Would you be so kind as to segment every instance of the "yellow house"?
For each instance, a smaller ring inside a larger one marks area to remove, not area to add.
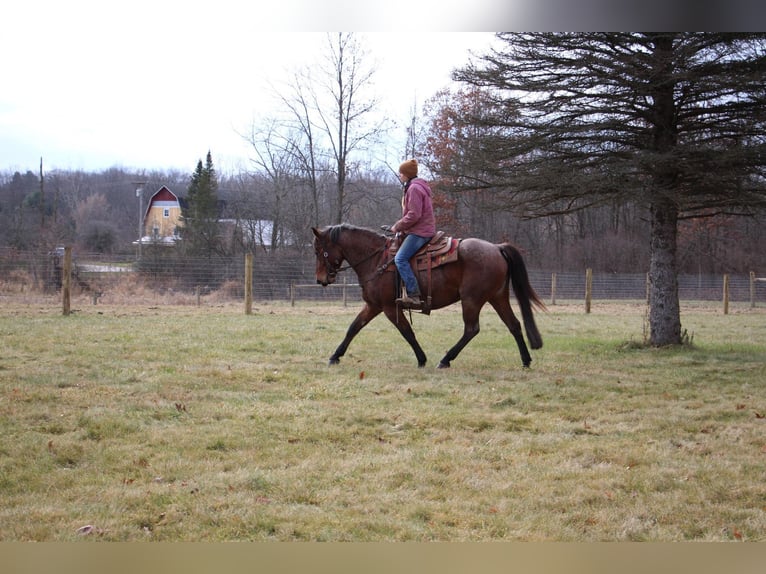
[[[143,236],[140,243],[163,243],[172,245],[179,239],[181,223],[181,200],[164,185],[150,198],[143,220]]]

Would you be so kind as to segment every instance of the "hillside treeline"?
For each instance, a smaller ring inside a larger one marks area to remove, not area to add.
[[[762,33],[686,33],[499,33],[494,46],[453,72],[454,84],[431,97],[410,119],[379,117],[380,97],[362,39],[352,33],[328,34],[321,66],[307,66],[275,93],[277,106],[241,134],[250,147],[249,164],[237,173],[218,173],[208,149],[208,166],[193,172],[110,169],[96,173],[42,169],[0,174],[0,246],[47,251],[62,243],[87,252],[130,253],[139,234],[140,209],[162,185],[194,204],[180,251],[194,244],[223,259],[254,248],[274,255],[288,249],[300,256],[311,249],[311,227],[344,222],[373,228],[392,223],[400,214],[401,191],[395,171],[402,159],[418,157],[422,176],[432,181],[438,226],[449,234],[513,242],[526,252],[530,267],[552,271],[649,272],[657,310],[675,308],[678,273],[758,273],[766,250],[766,113],[766,35]],[[270,235],[256,244],[244,234],[205,237],[220,219],[239,222],[269,221]],[[675,319],[667,342],[676,341],[680,322]],[[211,184],[197,189],[200,177]]]
[[[83,253],[134,254],[138,235],[139,201],[136,195],[136,182],[143,182],[144,208],[150,196],[164,185],[181,197],[185,197],[192,174],[175,171],[136,172],[114,167],[100,172],[66,171],[58,170],[40,175],[32,171],[0,174],[0,245],[21,250],[51,250],[57,245],[68,244]],[[574,213],[534,219],[521,219],[494,206],[490,192],[450,194],[434,186],[440,228],[455,236],[474,236],[496,241],[508,240],[523,248],[534,268],[558,271],[574,271],[589,267],[602,272],[641,272],[648,266],[649,234],[647,214],[631,203],[581,210]],[[271,181],[255,174],[219,174],[218,192],[225,219],[276,221],[278,242],[257,247],[268,254],[288,250],[302,254],[310,247],[310,225],[330,223],[333,211],[330,177],[319,205],[324,213],[311,213],[311,202],[299,183],[277,202]],[[746,273],[763,265],[762,255],[766,250],[766,222],[763,218],[723,216],[682,222],[679,231],[679,261],[682,273]],[[375,229],[399,216],[400,187],[388,173],[360,174],[349,180],[346,221]],[[241,254],[248,246],[234,243],[227,246],[229,255]]]

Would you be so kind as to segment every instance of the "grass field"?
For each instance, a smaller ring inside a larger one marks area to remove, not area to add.
[[[435,366],[463,329],[458,307],[414,317],[414,327],[430,363],[418,370],[414,354],[382,316],[363,330],[337,368],[326,364],[357,310],[353,307],[261,304],[247,317],[239,304],[210,307],[94,306],[78,300],[67,318],[58,306],[5,304],[0,310],[0,540],[218,541],[229,540],[403,541],[526,540],[587,541],[766,540],[766,310],[734,307],[729,315],[703,305],[683,307],[682,322],[691,344],[657,350],[643,346],[644,306],[596,303],[588,316],[580,305],[557,305],[537,318],[545,344],[526,371],[508,333],[489,308],[483,313],[482,332],[445,371]]]

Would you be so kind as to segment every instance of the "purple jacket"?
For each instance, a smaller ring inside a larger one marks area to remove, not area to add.
[[[433,237],[436,232],[432,201],[432,192],[427,182],[420,178],[415,178],[410,181],[402,201],[403,215],[392,227],[392,231],[416,235],[424,237]]]

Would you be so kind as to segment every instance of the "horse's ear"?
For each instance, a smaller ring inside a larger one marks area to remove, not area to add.
[[[311,229],[316,238],[320,237],[320,233],[315,227],[311,227]]]

